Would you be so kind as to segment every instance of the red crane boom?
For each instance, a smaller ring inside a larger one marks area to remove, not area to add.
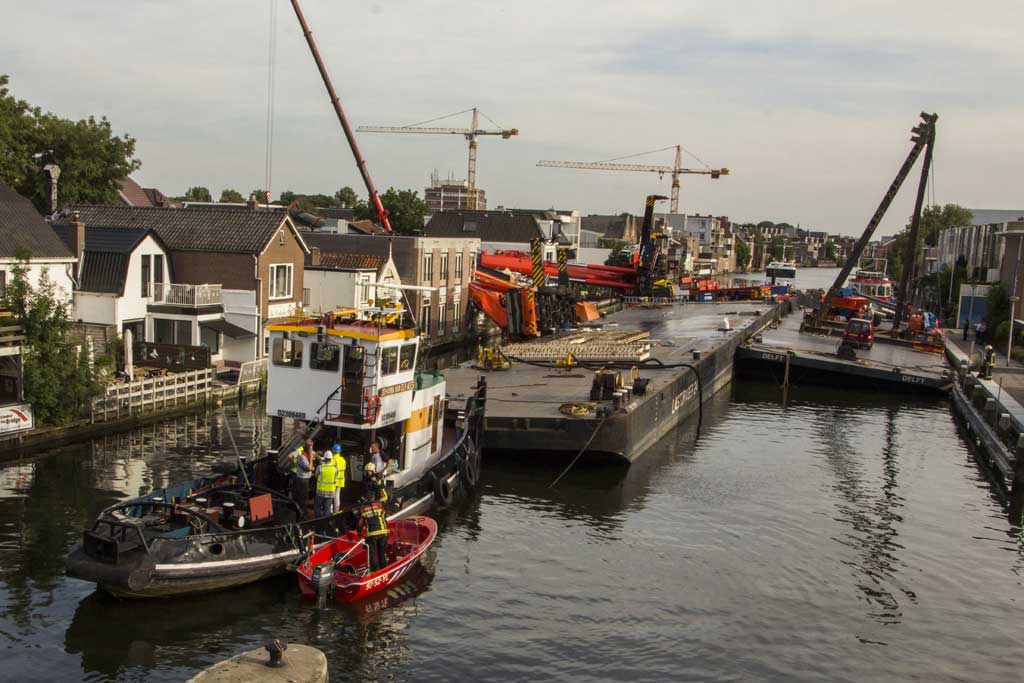
[[[334,88],[311,32],[305,19],[298,0],[290,0],[301,27],[302,31],[323,81],[335,111],[356,161],[361,176],[368,193],[369,200],[375,209],[380,223],[388,233],[392,232],[387,210],[383,206],[378,193],[368,171],[365,160],[362,156],[337,94]]]

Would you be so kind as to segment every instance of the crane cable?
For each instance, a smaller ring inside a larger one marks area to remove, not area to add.
[[[269,0],[267,83],[267,113],[265,147],[265,170],[264,191],[270,194],[272,183],[273,149],[274,132],[276,77],[276,40],[278,17],[278,0]],[[256,198],[259,200],[267,198]]]

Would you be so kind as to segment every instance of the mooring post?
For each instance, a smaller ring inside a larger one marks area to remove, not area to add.
[[[792,352],[791,350],[787,350],[786,355],[784,375],[783,386],[784,387],[788,388],[790,385],[789,377],[790,373],[790,367]]]
[[[1009,509],[1010,523],[1017,526],[1021,524],[1024,511],[1024,434],[1019,434],[1014,452],[1014,469],[1013,478],[1010,489],[1010,504]]]

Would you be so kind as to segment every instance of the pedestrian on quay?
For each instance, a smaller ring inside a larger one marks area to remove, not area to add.
[[[971,326],[970,325],[970,320],[967,318],[965,318],[963,328],[963,341],[967,341],[968,339]]]
[[[341,445],[338,443],[334,443],[332,449],[334,463],[337,469],[337,477],[334,492],[334,511],[337,512],[341,510],[341,495],[346,483],[347,462],[341,452]]]
[[[983,360],[983,364],[982,377],[987,380],[992,380],[992,374],[995,364],[995,351],[991,345],[986,345]]]
[[[316,471],[317,477],[315,503],[315,517],[319,519],[332,515],[335,511],[335,491],[337,476],[337,468],[332,450],[326,450]]]
[[[309,496],[309,483],[313,473],[313,465],[309,455],[304,447],[300,447],[294,454],[292,489],[292,499],[299,507],[301,511],[300,519],[305,519]]]

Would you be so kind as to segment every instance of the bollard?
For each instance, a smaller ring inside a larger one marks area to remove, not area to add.
[[[1000,430],[1007,430],[1010,425],[1010,414],[1003,412],[1005,413],[1000,413],[998,420],[997,425]]]
[[[983,409],[983,417],[987,423],[992,423],[992,418],[995,414],[996,410],[996,400],[990,397],[985,399]]]

